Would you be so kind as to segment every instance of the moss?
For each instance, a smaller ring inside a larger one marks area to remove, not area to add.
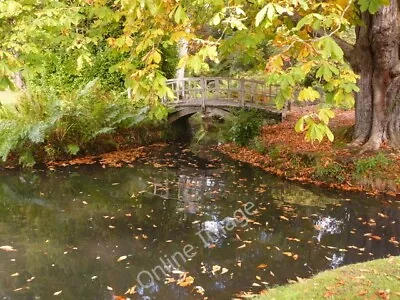
[[[268,290],[265,294],[259,297],[260,300],[273,299],[334,299],[356,299],[361,297],[365,299],[383,299],[396,298],[400,296],[400,257],[391,257],[391,258],[376,260],[368,262],[346,266],[338,269],[323,272],[310,279],[305,280],[299,283],[280,287]]]

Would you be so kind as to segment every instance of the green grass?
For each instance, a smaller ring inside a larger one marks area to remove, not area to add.
[[[259,300],[274,299],[335,299],[400,299],[400,257],[393,257],[385,259],[381,259],[359,264],[350,265],[340,268],[323,272],[310,279],[305,280],[301,282],[271,289],[257,299]]]

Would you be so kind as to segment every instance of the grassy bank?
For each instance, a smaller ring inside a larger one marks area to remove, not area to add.
[[[305,111],[294,111],[284,122],[274,125],[267,125],[262,128],[259,136],[242,147],[235,143],[228,143],[218,147],[220,151],[234,159],[251,164],[272,173],[283,177],[289,180],[297,181],[352,191],[362,191],[374,194],[383,193],[389,194],[394,196],[400,193],[400,154],[387,147],[378,152],[359,155],[359,149],[352,149],[347,146],[351,139],[354,120],[353,111],[336,111],[336,118],[331,126],[336,138],[333,143],[327,141],[312,144],[305,141],[303,134],[296,133],[294,129],[295,124],[299,117]]]
[[[261,300],[272,299],[351,299],[396,299],[400,298],[400,257],[391,257],[391,258],[376,260],[365,263],[356,264],[343,267],[335,270],[331,270],[323,272],[310,279],[294,284],[280,287],[266,291],[259,299]]]

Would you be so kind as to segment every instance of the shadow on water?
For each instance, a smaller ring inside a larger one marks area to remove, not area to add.
[[[0,175],[0,245],[12,245],[17,252],[0,251],[0,299],[51,299],[56,291],[62,291],[59,297],[63,299],[113,299],[113,295],[120,295],[137,283],[135,278],[143,270],[152,270],[177,252],[181,252],[185,245],[194,245],[196,255],[168,272],[171,277],[176,279],[180,272],[186,272],[195,279],[193,285],[183,287],[173,282],[165,285],[163,277],[148,288],[137,288],[137,293],[129,297],[143,299],[199,299],[202,286],[208,299],[228,299],[242,291],[258,292],[273,285],[284,284],[299,277],[304,278],[323,270],[391,255],[400,255],[400,202],[384,197],[378,199],[356,194],[343,194],[315,188],[307,188],[280,180],[254,168],[227,160],[206,152],[196,156],[182,147],[172,146],[137,163],[132,168],[104,169],[95,166],[65,169],[53,172],[39,171],[28,173],[12,172]],[[247,226],[238,226],[230,231],[220,232],[223,220],[231,216],[247,202],[254,202],[255,208]],[[210,233],[200,238],[198,231]]]

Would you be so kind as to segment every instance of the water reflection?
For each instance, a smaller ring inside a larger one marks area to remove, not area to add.
[[[400,204],[392,199],[376,199],[353,195],[351,201],[346,200],[350,196],[314,189],[308,189],[267,176],[255,169],[229,162],[213,162],[213,167],[207,167],[209,163],[180,150],[169,149],[167,154],[159,154],[130,168],[104,169],[94,167],[22,174],[18,172],[0,175],[0,245],[12,245],[18,252],[0,252],[0,299],[48,299],[53,297],[53,293],[61,290],[63,299],[112,299],[113,295],[120,295],[133,286],[138,273],[143,270],[150,270],[159,265],[161,257],[172,255],[188,244],[195,245],[197,255],[179,267],[179,272],[186,272],[195,279],[192,286],[182,287],[174,283],[167,284],[157,280],[151,288],[139,289],[133,298],[148,299],[197,299],[202,297],[192,287],[197,286],[203,288],[210,299],[228,299],[243,290],[256,292],[268,286],[285,283],[298,277],[307,277],[321,270],[388,255],[399,255],[400,225]],[[221,231],[224,221],[248,201],[256,203],[256,212],[246,228],[238,227],[228,233]],[[207,230],[212,238],[206,246],[196,233],[200,230]],[[213,271],[214,265],[228,270],[224,273]],[[122,256],[127,256],[123,261],[116,261]],[[171,272],[170,276],[175,279],[177,275]]]

